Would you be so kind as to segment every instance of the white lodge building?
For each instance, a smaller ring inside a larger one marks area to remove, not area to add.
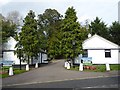
[[[92,64],[103,64],[107,63],[112,64],[120,64],[120,47],[116,44],[107,40],[100,36],[95,34],[96,35],[92,35],[94,36],[88,38],[88,39],[84,41],[82,45],[84,50],[86,51],[87,58],[88,57],[92,57]]]
[[[16,50],[15,46],[17,43],[17,42],[13,37],[9,37],[11,38],[8,38],[8,42],[4,44],[5,48],[4,47],[3,53],[2,62],[6,64],[8,63],[9,65],[10,61],[17,65],[21,64],[20,63],[20,61],[16,54],[14,54],[15,49]],[[39,55],[36,61],[36,59],[33,60],[33,64],[37,63],[35,62],[42,63],[48,63],[47,58],[47,54],[43,52],[41,53],[39,53]],[[21,63],[22,64],[27,64],[27,61],[22,60]],[[30,60],[30,65],[32,63]]]

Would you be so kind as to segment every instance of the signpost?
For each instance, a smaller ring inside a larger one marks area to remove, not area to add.
[[[79,64],[79,71],[83,71],[83,65],[92,65],[92,57],[80,57],[76,58],[79,62],[80,66]]]
[[[92,65],[92,57],[84,57],[78,56],[80,57],[75,58],[75,62],[74,60],[75,64],[77,64],[83,63],[83,65]]]
[[[14,63],[13,59],[12,61],[10,60],[2,60],[1,62],[0,60],[0,64],[3,66],[12,66]]]
[[[92,57],[83,57],[82,56],[81,61],[83,61],[83,65],[92,65]]]

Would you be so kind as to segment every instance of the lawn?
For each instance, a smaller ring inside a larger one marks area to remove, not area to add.
[[[3,78],[10,76],[9,75],[9,66],[4,66],[0,71],[0,77]],[[26,72],[26,70],[24,69],[20,70],[19,68],[13,68],[14,74],[14,75]]]
[[[106,66],[104,65],[91,65],[97,69],[93,70],[87,69],[84,67],[84,71],[88,71],[97,72],[105,72],[106,70]],[[120,64],[114,64],[110,65],[110,67],[111,71],[116,70],[120,70]],[[71,67],[70,71],[71,70],[75,70],[78,71],[79,70],[79,66],[74,66],[76,67]]]

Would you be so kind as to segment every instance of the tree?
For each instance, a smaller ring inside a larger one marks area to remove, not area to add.
[[[107,25],[102,21],[101,22],[101,18],[100,20],[97,16],[95,20],[91,22],[90,28],[92,29],[92,34],[94,34],[92,35],[97,34],[107,39],[109,39],[108,35],[109,36]]]
[[[49,46],[48,46],[48,54],[50,58],[60,58],[62,54],[62,52],[61,52],[61,31],[60,31],[60,25],[58,24],[58,26],[55,24],[56,30],[54,30],[54,32],[52,33],[52,36],[49,38],[48,44]],[[56,27],[57,26],[57,27]],[[58,27],[58,28],[57,28]]]
[[[62,16],[56,11],[58,10],[52,9],[46,9],[44,13],[43,14],[39,14],[38,17],[38,23],[39,29],[45,31],[47,36],[50,37],[52,35],[54,28],[51,26],[53,25],[58,21],[60,20]]]
[[[11,21],[18,26],[22,24],[22,18],[19,12],[17,11],[12,11],[8,13],[6,19],[10,21]]]
[[[2,24],[1,22],[2,26],[2,43],[8,42],[7,41],[7,40],[10,36],[13,37],[15,36],[17,32],[17,28],[16,24],[15,24],[12,22],[8,20],[2,20]]]
[[[3,21],[5,18],[0,12],[0,23],[2,19]]]
[[[2,14],[0,14],[0,44],[2,48],[2,20],[4,20],[4,16],[3,18]]]
[[[3,54],[2,51],[2,46],[3,48],[2,41],[3,43],[2,36],[2,20],[4,20],[4,16],[3,18],[2,14],[0,14],[0,57],[1,59],[3,55],[1,54]]]
[[[6,15],[6,19],[10,21],[11,23],[11,21],[15,24],[17,29],[17,33],[19,33],[21,29],[21,28],[23,25],[23,19],[19,12],[15,10],[15,11],[8,12],[7,17]]]
[[[28,56],[28,64],[29,62],[29,58],[33,59],[31,58],[36,57],[37,57],[38,53],[40,52],[39,41],[37,27],[37,22],[35,18],[35,14],[31,9],[28,14],[25,18],[24,20],[24,24],[21,31],[18,36],[18,38],[19,44],[18,43],[16,47],[19,48],[19,46],[21,47],[22,45],[22,52],[24,52],[24,54]]]
[[[120,23],[115,21],[116,22],[113,22],[109,29],[109,33],[111,37],[111,39],[110,37],[111,41],[119,45],[120,45]]]
[[[1,30],[2,38],[2,43],[8,42],[7,41],[7,40],[10,36],[14,38],[16,36],[18,29],[19,24],[20,26],[21,17],[19,13],[20,12],[14,11],[10,12],[7,14],[7,17],[2,16],[2,14],[0,14],[0,26],[2,26],[2,32]]]
[[[2,16],[2,14],[0,14],[0,25],[1,27],[0,27],[0,48],[1,48],[1,50],[4,50],[6,46],[5,45],[4,43],[6,43],[8,41],[8,39],[11,36],[11,37],[15,37],[16,34],[17,33],[17,25],[13,23],[13,21],[8,20],[4,16]],[[4,54],[2,53],[2,54]],[[2,51],[3,52],[3,51]]]
[[[40,45],[43,50],[47,50],[48,56],[53,57],[59,52],[55,50],[59,49],[54,47],[57,47],[55,46],[59,47],[58,44],[59,43],[57,37],[58,33],[61,20],[62,16],[59,12],[56,11],[58,10],[52,9],[46,9],[44,13],[43,14],[39,14],[38,17],[38,27],[40,38]]]
[[[67,59],[69,58],[73,59],[72,60],[76,57],[81,53],[82,53],[82,43],[83,41],[86,37],[87,33],[86,29],[80,26],[79,22],[77,22],[77,18],[75,10],[73,7],[69,7],[66,12],[65,15],[65,17],[63,21],[61,26],[62,34],[62,38],[61,43],[62,41],[61,45],[62,43],[62,51],[65,56]]]

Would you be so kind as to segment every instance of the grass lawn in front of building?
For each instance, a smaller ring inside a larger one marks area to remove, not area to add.
[[[84,70],[82,71],[86,71],[97,72],[106,72],[106,65],[104,64],[105,65],[101,64],[100,65],[96,65],[86,66],[84,64]],[[116,70],[120,70],[120,64],[110,64],[110,71]],[[79,66],[73,66],[75,67],[71,67],[70,70],[74,70],[79,71]],[[91,69],[92,66],[93,69]]]
[[[0,77],[3,78],[10,76],[9,75],[9,70],[10,66],[3,66],[1,70],[0,71]],[[24,69],[20,70],[19,68],[13,68],[13,71],[14,75],[26,72],[26,70]]]

